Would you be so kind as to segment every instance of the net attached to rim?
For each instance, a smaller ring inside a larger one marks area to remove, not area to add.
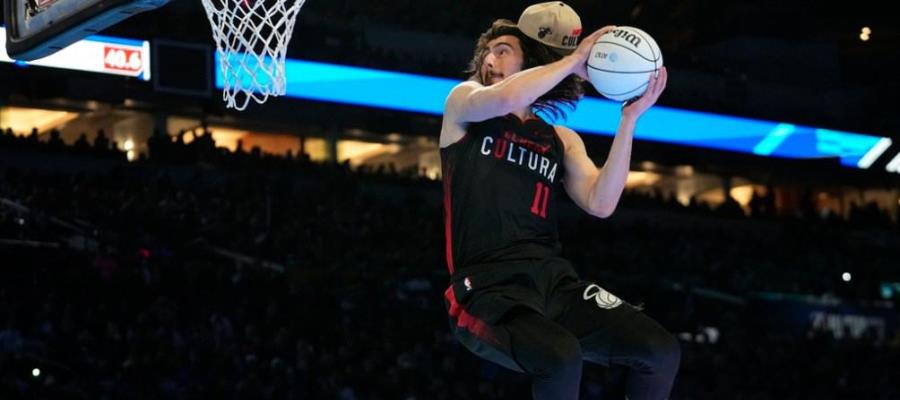
[[[279,96],[285,94],[286,89],[285,72],[285,59],[287,49],[299,11],[306,0],[201,0],[210,21],[219,59],[219,66],[224,82],[223,100],[227,103],[227,107],[244,111],[251,99],[261,104],[267,100],[269,96]]]

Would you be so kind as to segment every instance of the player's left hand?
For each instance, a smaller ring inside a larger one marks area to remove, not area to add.
[[[654,77],[652,73],[650,79],[648,87],[644,94],[637,98],[624,102],[622,112],[623,117],[629,117],[637,119],[639,117],[656,102],[666,86],[667,80],[667,71],[666,67],[660,67],[658,74]]]

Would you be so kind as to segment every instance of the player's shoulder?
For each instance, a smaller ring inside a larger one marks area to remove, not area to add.
[[[461,82],[454,86],[451,92],[458,90],[471,90],[480,88],[485,87],[480,82],[473,80],[469,79]]]
[[[440,148],[445,148],[452,144],[457,142],[465,136],[468,124],[460,122],[458,117],[461,105],[468,94],[477,89],[484,86],[477,82],[469,80],[460,83],[453,87],[446,99],[441,131],[439,142]]]
[[[568,137],[573,136],[577,136],[577,133],[573,130],[563,125],[558,125],[554,124],[553,127],[557,134],[561,136],[566,136]]]
[[[459,122],[459,115],[462,111],[463,105],[467,96],[473,91],[484,87],[481,83],[471,80],[467,80],[459,83],[452,88],[445,101],[440,144],[442,148],[456,142],[466,134],[466,129],[467,123]]]
[[[562,142],[566,150],[570,149],[572,145],[578,146],[580,143],[583,148],[583,143],[579,135],[572,129],[562,125],[553,125],[555,132]]]
[[[473,91],[484,87],[481,83],[471,80],[467,80],[462,82],[461,82],[454,86],[449,93],[446,100],[447,104],[449,105],[456,101],[459,101]]]

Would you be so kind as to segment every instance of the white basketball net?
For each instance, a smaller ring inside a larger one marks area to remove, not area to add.
[[[244,110],[251,99],[261,104],[265,102],[269,96],[280,96],[286,92],[285,71],[285,56],[297,16],[305,0],[201,0],[212,26],[212,31],[220,61],[220,66],[224,79],[223,100],[227,103],[227,107]]]

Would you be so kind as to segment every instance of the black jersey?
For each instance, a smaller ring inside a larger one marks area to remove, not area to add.
[[[462,139],[440,150],[443,171],[445,228],[447,264],[451,274],[479,264],[533,258],[542,258],[559,254],[560,246],[557,228],[556,195],[562,188],[564,147],[553,126],[538,118],[520,120],[514,113],[469,125]]]

